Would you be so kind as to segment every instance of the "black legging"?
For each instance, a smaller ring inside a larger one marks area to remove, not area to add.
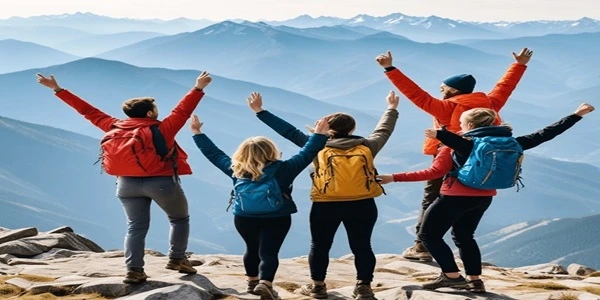
[[[273,281],[279,264],[278,254],[286,236],[291,226],[291,216],[269,218],[256,218],[235,216],[233,221],[238,232],[244,240],[246,245],[246,251],[243,258],[246,276],[253,277],[258,276],[260,280]]]
[[[474,238],[475,231],[482,217],[492,202],[492,196],[482,196],[478,197],[466,196],[444,196],[442,195],[428,207],[425,213],[419,234],[419,238],[435,260],[440,266],[444,273],[458,272],[459,270],[454,259],[454,255],[448,245],[444,242],[443,237],[451,227],[453,240],[458,249],[465,268],[466,275],[481,275],[481,256],[479,248]]]
[[[325,279],[329,262],[329,254],[334,238],[336,232],[340,224],[343,223],[347,233],[349,243],[351,250],[355,257],[355,265],[357,272],[357,280],[368,282],[372,282],[376,261],[375,256],[371,247],[371,238],[378,214],[376,204],[373,198],[364,200],[339,202],[313,202],[310,214],[310,227],[312,239],[311,248],[309,256],[309,262],[311,274],[311,278],[316,281],[324,281]]]

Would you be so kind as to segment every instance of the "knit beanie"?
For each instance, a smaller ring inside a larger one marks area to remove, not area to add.
[[[475,78],[469,74],[461,74],[457,75],[451,76],[443,80],[443,83],[448,86],[458,90],[463,93],[472,93],[474,89],[476,82]]]

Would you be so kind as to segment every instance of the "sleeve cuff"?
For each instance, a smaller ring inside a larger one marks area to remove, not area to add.
[[[392,66],[390,67],[385,68],[385,72],[389,72],[394,70],[397,68],[393,66]]]

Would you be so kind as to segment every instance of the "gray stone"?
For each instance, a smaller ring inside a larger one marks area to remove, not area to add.
[[[158,251],[150,249],[145,249],[145,255],[147,255],[159,257],[165,257],[166,255]]]
[[[39,284],[35,284],[28,288],[27,291],[32,294],[36,294],[51,293],[58,290],[72,290],[83,284],[89,282],[85,280],[75,280],[77,281],[59,282],[52,282]]]
[[[18,258],[14,258],[13,260],[12,258],[8,264],[8,265],[12,266],[19,265],[48,265],[48,263],[41,261],[37,260],[25,259]]]
[[[63,227],[59,227],[47,232],[48,234],[59,233],[74,233],[74,231],[71,227],[67,226],[61,226]]]
[[[133,293],[140,293],[172,285],[171,283],[148,280],[147,282],[140,284],[124,284],[122,281],[124,277],[111,277],[107,278],[101,279],[86,283],[76,288],[73,293],[86,294],[90,294],[97,293],[105,297],[110,298],[124,297]]]
[[[205,264],[205,260],[203,259],[190,259],[189,261],[192,266],[203,266],[201,265]]]
[[[586,276],[590,274],[595,272],[596,270],[593,269],[582,265],[576,264],[570,264],[567,269],[568,273],[568,274],[573,275],[582,276]]]
[[[155,289],[145,292],[131,295],[126,297],[117,298],[123,300],[164,300],[168,299],[189,300],[205,300],[214,299],[214,296],[209,293],[205,290],[192,287],[188,285],[174,285],[166,287]]]
[[[32,282],[22,278],[12,278],[10,279],[5,281],[6,284],[10,284],[19,288],[25,290],[32,286],[33,284]]]
[[[46,260],[62,258],[67,258],[72,257],[76,255],[83,255],[79,257],[85,257],[89,255],[89,252],[85,251],[77,251],[66,249],[57,248],[53,248],[48,251],[49,252],[42,253],[33,257],[33,259],[46,259]]]
[[[586,278],[582,281],[586,282],[600,285],[600,277],[589,277],[587,278]]]
[[[85,238],[74,233],[60,233],[56,234],[42,234],[32,237],[23,238],[0,244],[0,253],[5,253],[20,257],[30,257],[41,254],[48,251],[53,248],[60,248],[72,250],[83,251],[103,252],[103,249],[93,242]]]
[[[25,228],[0,232],[0,244],[17,240],[24,238],[35,236],[39,233],[37,229],[33,227],[28,227],[30,228]],[[5,252],[4,252],[0,250],[0,253],[7,253]]]
[[[521,272],[525,274],[534,273],[558,274],[568,274],[568,273],[562,266],[557,264],[548,263],[546,264],[541,264],[537,265],[514,268],[513,271]]]
[[[15,256],[8,254],[1,254],[0,257],[0,263],[7,264],[11,261],[9,260],[16,258]]]

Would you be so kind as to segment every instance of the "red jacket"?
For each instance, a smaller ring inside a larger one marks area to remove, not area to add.
[[[431,167],[428,169],[417,171],[392,174],[395,182],[404,181],[423,181],[436,179],[442,177],[452,171],[453,167],[452,153],[452,149],[446,146],[442,146],[439,151],[438,155],[434,159]],[[496,196],[496,190],[484,190],[468,187],[462,184],[457,178],[448,176],[444,181],[440,190],[440,195],[453,196]]]
[[[124,128],[131,128],[147,126],[155,124],[159,124],[159,129],[165,139],[168,148],[170,149],[176,145],[175,137],[188,120],[204,95],[203,92],[193,89],[184,96],[173,110],[162,122],[157,120],[146,118],[129,118],[121,120],[108,115],[67,90],[62,90],[56,93],[56,96],[73,108],[93,124],[104,132],[108,132],[115,127]],[[188,156],[182,148],[177,145],[177,155],[178,175],[187,175],[192,174],[191,168],[187,161]],[[153,176],[172,176],[174,172],[170,164],[155,165],[153,169],[149,169],[147,173],[132,175],[144,177]]]
[[[526,70],[526,66],[514,63],[509,68],[490,93],[477,92],[459,95],[443,100],[436,99],[421,88],[399,70],[395,69],[385,73],[391,81],[401,93],[417,106],[434,117],[434,128],[440,128],[447,125],[446,129],[453,132],[460,131],[460,115],[465,111],[476,107],[490,108],[498,112],[504,106]],[[435,155],[440,144],[439,140],[426,138],[423,148],[424,153],[430,155]],[[497,126],[501,121],[497,120]]]

